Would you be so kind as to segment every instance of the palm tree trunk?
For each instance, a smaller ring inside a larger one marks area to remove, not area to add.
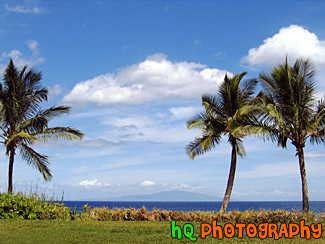
[[[301,178],[302,182],[302,189],[303,207],[303,212],[309,212],[309,204],[308,189],[306,171],[304,157],[304,152],[302,147],[297,147],[298,154],[299,158],[299,162]]]
[[[233,143],[232,149],[232,153],[230,170],[228,179],[227,186],[223,202],[219,211],[221,213],[222,213],[226,212],[232,191],[233,186],[234,182],[235,174],[236,170],[236,166],[237,156],[236,147]]]
[[[9,152],[9,161],[8,178],[8,194],[12,194],[12,183],[13,173],[13,169],[14,159],[15,151],[12,147]]]

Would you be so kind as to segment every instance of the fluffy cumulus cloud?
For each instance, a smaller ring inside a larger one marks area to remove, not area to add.
[[[116,104],[141,104],[156,99],[163,99],[168,97],[191,98],[200,96],[203,92],[213,92],[217,90],[218,86],[224,78],[226,70],[212,69],[202,64],[190,62],[172,62],[163,54],[156,54],[147,57],[145,61],[132,65],[120,70],[117,74],[109,73],[78,83],[62,100],[67,103],[77,103],[82,104],[91,103],[95,103],[102,106]]]
[[[269,65],[273,66],[279,63],[283,63],[285,59],[286,55],[288,55],[289,61],[292,62],[298,58],[303,57],[310,57],[315,63],[318,67],[325,68],[325,41],[318,39],[317,35],[300,26],[294,25],[290,25],[289,27],[285,27],[280,29],[278,33],[273,36],[266,39],[263,42],[259,47],[250,49],[247,56],[242,59],[242,63],[247,64],[254,66],[259,65]]]
[[[45,12],[45,9],[41,7],[27,7],[19,5],[14,6],[10,6],[7,4],[5,4],[5,8],[7,12],[21,13],[24,14],[30,13],[35,14],[40,14]]]

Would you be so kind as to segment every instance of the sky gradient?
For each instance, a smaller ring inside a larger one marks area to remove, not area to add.
[[[200,96],[204,93],[215,93],[225,74],[235,74],[246,71],[246,78],[258,77],[259,72],[270,71],[273,66],[284,62],[287,54],[291,64],[299,57],[310,57],[317,68],[317,98],[323,98],[325,93],[325,21],[323,1],[108,1],[47,1],[27,0],[23,1],[3,1],[0,5],[0,68],[1,74],[11,58],[18,67],[27,65],[43,73],[42,85],[49,88],[49,102],[42,104],[45,108],[54,105],[72,105],[71,114],[51,121],[51,125],[74,126],[86,134],[82,142],[70,142],[62,141],[45,145],[39,144],[35,145],[38,151],[51,157],[52,182],[44,182],[40,174],[17,156],[14,167],[14,184],[16,190],[28,191],[36,188],[49,194],[61,196],[63,191],[65,200],[102,200],[126,195],[149,194],[162,191],[177,190],[201,193],[223,198],[229,171],[231,146],[224,139],[214,150],[191,161],[183,148],[199,134],[198,130],[187,131],[185,122],[202,109]],[[231,200],[243,201],[286,200],[301,200],[301,185],[298,162],[294,147],[288,142],[288,149],[284,150],[269,142],[248,136],[244,141],[247,157],[238,160],[237,172]],[[322,186],[325,174],[325,146],[313,146],[307,143],[305,151],[310,200],[325,200],[325,191]],[[0,191],[6,191],[8,159],[4,154],[6,150],[2,147],[3,154],[0,158]]]

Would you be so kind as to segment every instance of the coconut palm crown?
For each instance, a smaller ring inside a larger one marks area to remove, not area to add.
[[[242,89],[240,86],[242,79],[246,74],[245,72],[230,78],[226,75],[223,82],[220,86],[217,95],[206,94],[202,95],[202,104],[204,107],[204,111],[198,114],[191,119],[187,121],[187,125],[188,129],[197,128],[201,130],[201,136],[197,138],[186,146],[186,151],[190,158],[193,159],[197,156],[205,153],[215,147],[220,141],[223,135],[228,135],[228,141],[232,148],[230,170],[225,195],[219,212],[225,212],[227,208],[230,198],[234,182],[238,153],[242,158],[245,154],[245,150],[242,139],[245,134],[240,134],[234,135],[232,132],[233,128],[236,128],[236,125],[241,123],[242,118],[238,114],[238,110],[242,107],[250,103],[258,80],[247,80]]]
[[[305,143],[309,140],[311,144],[325,143],[325,103],[321,100],[316,102],[315,95],[315,69],[313,64],[310,59],[297,59],[294,65],[290,66],[287,59],[285,63],[276,67],[269,73],[260,73],[260,79],[264,89],[259,95],[259,99],[256,99],[257,104],[244,107],[239,111],[241,115],[254,113],[258,119],[248,125],[241,127],[237,127],[235,133],[241,134],[243,133],[257,135],[275,142],[281,147],[286,148],[289,139],[296,149],[296,155],[299,159],[299,164],[302,186],[303,212],[309,212],[309,203],[307,178],[304,154]]]
[[[40,154],[31,147],[38,141],[42,142],[55,141],[59,139],[65,139],[70,140],[75,139],[79,140],[84,136],[80,131],[69,127],[56,127],[48,128],[49,121],[53,118],[69,112],[70,107],[62,106],[58,106],[43,110],[39,106],[42,101],[47,101],[48,90],[41,87],[40,82],[42,78],[41,73],[36,73],[30,69],[28,70],[26,65],[19,71],[15,66],[11,59],[4,72],[3,83],[0,83],[0,126],[2,142],[6,149],[6,155],[9,156],[8,183],[8,193],[12,195],[12,181],[14,160],[17,148],[24,161],[33,166],[43,175],[44,180],[50,180],[52,177],[49,167],[50,162],[48,156]]]

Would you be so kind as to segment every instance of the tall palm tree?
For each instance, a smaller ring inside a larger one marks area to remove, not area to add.
[[[245,154],[245,151],[242,139],[244,134],[233,135],[232,131],[236,126],[236,125],[241,123],[242,118],[237,113],[240,108],[246,105],[251,101],[257,81],[258,80],[248,80],[242,89],[240,86],[240,82],[246,74],[245,72],[230,78],[226,75],[223,82],[220,87],[216,96],[208,94],[206,95],[202,95],[202,104],[205,110],[186,122],[188,129],[197,128],[201,130],[202,135],[186,146],[186,151],[190,158],[193,159],[198,155],[202,154],[210,150],[220,142],[222,135],[228,135],[228,141],[232,148],[230,170],[225,195],[219,212],[225,212],[227,208],[230,198],[234,182],[238,153],[242,158]]]
[[[251,113],[260,114],[254,124],[247,125],[242,128],[238,127],[237,130],[239,134],[246,133],[250,133],[267,138],[278,143],[278,146],[286,148],[289,139],[296,149],[296,155],[299,159],[299,163],[302,186],[303,211],[308,213],[309,209],[308,189],[304,154],[305,142],[309,139],[312,144],[325,143],[325,102],[315,100],[315,69],[310,59],[297,59],[293,67],[289,65],[286,58],[285,64],[277,66],[269,73],[260,73],[260,79],[264,88],[258,103],[254,105],[244,107],[240,113],[242,115],[246,113]]]
[[[37,153],[31,146],[37,141],[46,142],[51,140],[66,139],[70,140],[75,139],[80,140],[83,135],[80,131],[69,127],[57,127],[49,128],[47,123],[53,118],[69,112],[70,107],[62,106],[53,107],[44,110],[40,109],[39,104],[43,101],[47,101],[48,89],[40,87],[41,73],[36,73],[32,70],[27,70],[27,65],[19,71],[14,65],[11,59],[4,73],[3,82],[0,86],[0,117],[1,121],[0,126],[2,142],[6,148],[6,153],[9,157],[8,182],[8,193],[12,195],[12,181],[14,160],[17,148],[23,158],[28,164],[37,168],[42,174],[44,179],[48,180],[52,178],[49,167],[49,163],[48,156]]]

